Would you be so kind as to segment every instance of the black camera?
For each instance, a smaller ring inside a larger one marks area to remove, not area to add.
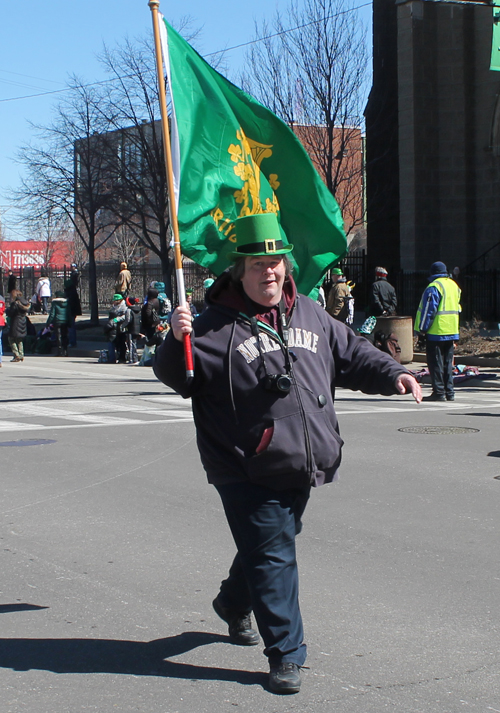
[[[290,391],[292,382],[290,377],[285,374],[267,374],[265,380],[265,390],[276,392],[282,395],[287,395]]]

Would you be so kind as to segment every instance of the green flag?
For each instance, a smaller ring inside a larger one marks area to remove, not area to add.
[[[500,7],[497,5],[493,5],[493,23],[492,46],[490,69],[493,70],[500,71]]]
[[[193,260],[220,275],[230,264],[226,255],[234,249],[234,219],[246,215],[272,211],[278,214],[284,244],[294,244],[295,278],[299,292],[310,294],[330,266],[345,255],[347,247],[340,208],[317,172],[303,146],[289,127],[271,112],[208,65],[186,41],[165,22],[166,32],[162,30],[162,45],[172,101],[172,151],[176,176],[179,226],[182,252]]]

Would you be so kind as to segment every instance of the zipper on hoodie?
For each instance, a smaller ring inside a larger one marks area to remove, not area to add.
[[[299,411],[303,426],[306,448],[307,470],[311,484],[313,484],[313,475],[312,452],[307,421],[299,388],[294,374],[292,362],[290,360],[290,373],[292,377],[292,381],[299,406]],[[259,327],[268,334],[275,337],[283,350],[286,348],[280,334],[269,325],[261,321],[257,320]],[[240,317],[246,322],[251,325],[251,321],[244,313],[240,312]],[[290,314],[290,321],[294,309],[294,305]]]

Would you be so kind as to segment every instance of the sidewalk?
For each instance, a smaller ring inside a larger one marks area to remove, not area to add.
[[[90,313],[84,313],[76,319],[77,337],[77,347],[69,347],[69,356],[74,357],[94,357],[97,359],[101,350],[108,348],[108,343],[104,334],[104,327],[108,318],[107,313],[99,314],[99,325],[95,326],[90,324]],[[44,325],[47,319],[47,315],[39,314],[34,314],[29,316],[30,320],[38,331],[42,325]]]

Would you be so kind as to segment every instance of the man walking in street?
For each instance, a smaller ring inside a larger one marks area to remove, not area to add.
[[[426,356],[432,384],[432,393],[422,399],[426,401],[454,401],[453,366],[454,342],[459,340],[460,289],[454,280],[449,278],[446,266],[443,262],[436,262],[431,265],[430,272],[430,283],[424,292],[417,313],[415,323],[415,330],[426,337]]]
[[[179,307],[172,313],[171,330],[155,357],[154,370],[158,378],[186,398],[191,396],[200,456],[209,480],[218,490],[238,552],[213,604],[216,614],[228,624],[231,642],[241,645],[258,645],[260,636],[252,627],[251,614],[253,610],[269,663],[269,688],[277,694],[297,694],[301,685],[300,670],[306,659],[306,647],[298,598],[298,574],[295,543],[311,487],[334,481],[340,463],[342,443],[334,407],[335,386],[388,395],[412,393],[418,403],[421,397],[420,386],[407,370],[340,322],[332,319],[315,301],[297,293],[288,256],[294,246],[283,244],[279,223],[274,212],[242,217],[235,221],[235,251],[228,255],[234,264],[215,281],[207,295],[208,308],[193,321],[189,306]],[[192,334],[194,377],[187,378],[182,341],[185,334]]]

